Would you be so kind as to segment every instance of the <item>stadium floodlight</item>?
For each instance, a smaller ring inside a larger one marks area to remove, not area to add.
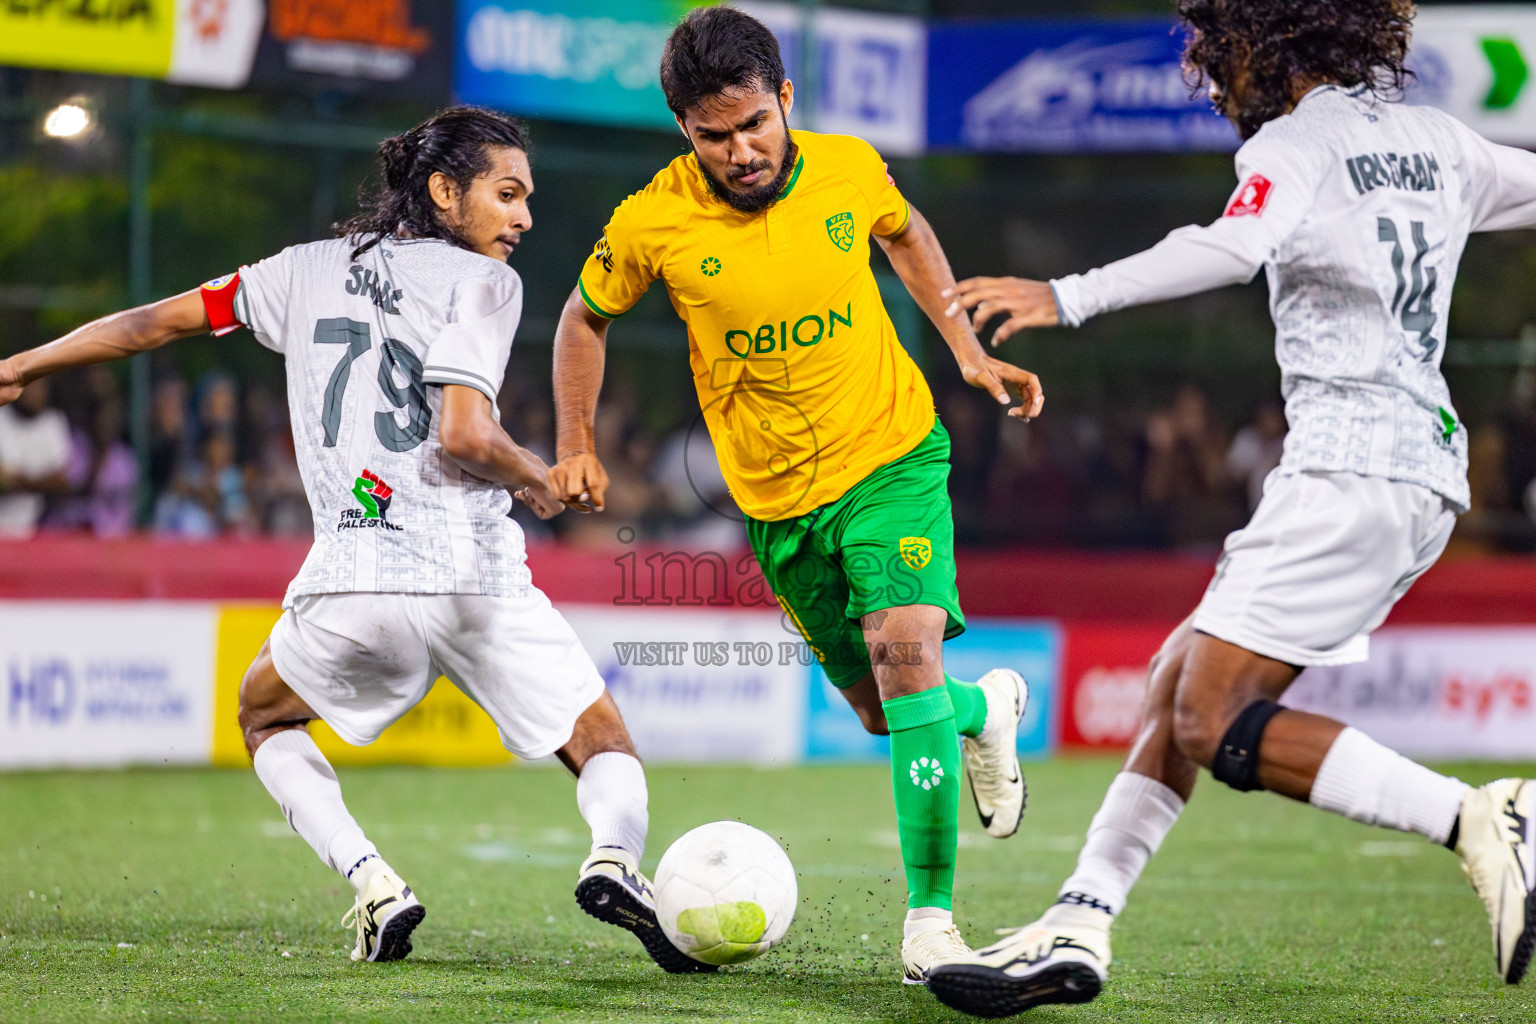
[[[80,137],[92,126],[94,119],[90,111],[84,106],[75,102],[65,102],[56,107],[47,114],[43,126],[45,133],[50,137],[62,139],[72,139]]]

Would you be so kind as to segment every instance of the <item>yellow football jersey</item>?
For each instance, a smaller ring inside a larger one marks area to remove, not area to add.
[[[593,312],[612,319],[629,310],[654,280],[662,281],[690,339],[690,358],[700,403],[732,496],[747,515],[762,520],[785,520],[836,500],[871,472],[911,451],[934,425],[934,403],[924,377],[899,343],[870,266],[870,235],[895,236],[906,227],[911,212],[874,148],[858,138],[793,131],[799,156],[780,199],[765,212],[746,214],[711,196],[693,153],[678,158],[618,207],[579,277],[579,291]]]

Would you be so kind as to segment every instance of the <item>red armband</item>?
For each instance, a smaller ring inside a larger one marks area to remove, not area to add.
[[[200,289],[200,295],[207,314],[212,333],[216,336],[222,336],[242,326],[234,311],[234,305],[240,282],[240,273],[236,272],[204,283]]]

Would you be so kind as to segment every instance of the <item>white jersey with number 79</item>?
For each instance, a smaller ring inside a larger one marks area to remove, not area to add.
[[[296,456],[315,524],[315,545],[288,591],[285,606],[301,595],[359,592],[525,596],[530,585],[522,531],[508,516],[512,500],[505,488],[465,473],[437,443],[443,384],[479,389],[495,404],[523,306],[521,280],[509,266],[435,239],[386,239],[354,260],[355,241],[336,239],[296,246],[203,287],[205,302],[217,334],[246,325],[263,345],[284,355]]]
[[[1463,512],[1468,506],[1467,439],[1441,372],[1453,284],[1469,233],[1536,227],[1536,155],[1492,144],[1440,110],[1379,100],[1366,90],[1321,86],[1307,94],[1292,112],[1267,123],[1235,156],[1239,183],[1222,218],[1209,226],[1182,228],[1148,251],[1097,270],[1052,282],[1064,322],[1075,325],[1098,313],[1250,280],[1261,266],[1266,269],[1289,425],[1280,472],[1351,472],[1426,486]]]

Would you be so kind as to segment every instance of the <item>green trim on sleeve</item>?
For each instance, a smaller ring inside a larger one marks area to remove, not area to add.
[[[578,288],[583,301],[590,310],[603,318],[613,320],[622,316],[623,312],[616,313],[607,311],[600,307],[589,295],[582,280],[578,276]]]
[[[889,235],[881,236],[888,240],[892,240],[901,236],[907,229],[910,225],[911,219],[911,204],[903,198],[904,206],[904,215],[900,225],[893,231]]]

